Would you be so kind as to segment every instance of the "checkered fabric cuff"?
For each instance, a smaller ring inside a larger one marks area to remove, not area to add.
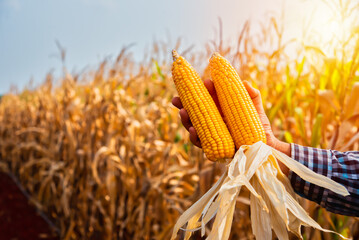
[[[332,165],[331,160],[332,158],[330,150],[326,150],[309,147],[306,147],[295,144],[291,144],[291,157],[295,160],[304,165],[313,171],[326,177],[331,178],[332,176]],[[301,178],[294,172],[290,171],[288,176],[291,182],[291,184],[296,193],[303,197],[312,201],[316,202],[325,208],[325,206],[328,190],[306,181]]]

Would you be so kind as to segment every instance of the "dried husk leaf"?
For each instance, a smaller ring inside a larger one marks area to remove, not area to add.
[[[212,228],[207,239],[228,239],[230,235],[236,201],[242,187],[245,186],[250,192],[250,201],[252,225],[253,232],[257,239],[271,239],[271,229],[273,229],[278,239],[283,240],[289,239],[288,231],[292,231],[296,235],[301,238],[300,227],[301,225],[314,227],[322,231],[336,233],[332,231],[324,229],[310,217],[294,198],[294,192],[288,180],[281,171],[278,165],[276,158],[280,159],[286,165],[304,179],[311,180],[317,177],[317,174],[294,160],[261,142],[258,142],[250,146],[241,146],[230,163],[227,165],[227,170],[210,190],[180,217],[175,226],[171,239],[174,239],[179,229],[191,232],[201,229],[202,237],[205,232],[205,226],[213,216],[215,219]],[[329,188],[339,194],[345,195],[349,194],[345,188],[339,184],[323,176],[313,182],[317,184]],[[188,223],[187,227],[181,228],[181,227]],[[191,234],[185,234],[188,239]],[[340,237],[345,237],[337,233]]]

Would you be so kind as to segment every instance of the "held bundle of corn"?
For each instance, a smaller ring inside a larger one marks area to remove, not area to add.
[[[214,101],[210,95],[200,77],[189,63],[182,57],[178,55],[176,51],[173,51],[173,57],[174,61],[172,71],[173,78],[179,95],[184,107],[187,111],[200,139],[204,151],[208,159],[215,161],[224,161],[225,159],[233,157],[235,148],[232,138],[216,106]]]
[[[293,190],[287,177],[282,172],[276,160],[280,161],[303,179],[312,183],[329,189],[344,196],[350,194],[344,187],[330,179],[314,172],[282,153],[265,144],[266,140],[265,133],[257,112],[249,95],[235,70],[228,61],[217,53],[211,56],[209,67],[225,120],[233,140],[238,149],[233,158],[228,160],[228,164],[224,173],[212,188],[187,210],[179,218],[173,230],[172,239],[176,238],[177,232],[181,229],[186,231],[185,239],[189,239],[193,231],[200,230],[203,237],[206,232],[206,225],[211,219],[215,218],[212,228],[208,235],[207,239],[225,239],[229,238],[237,196],[240,192],[242,186],[246,186],[250,192],[250,201],[252,228],[253,233],[257,239],[272,239],[272,228],[279,240],[288,239],[288,231],[292,232],[301,238],[300,226],[310,226],[328,232],[332,231],[324,229],[307,214],[297,201]],[[217,136],[213,135],[213,125],[208,117],[208,113],[217,112],[214,104],[208,104],[208,99],[202,99],[203,95],[208,97],[208,93],[190,65],[174,51],[173,78],[181,100],[191,119],[197,132],[208,132],[208,134],[199,134],[200,140],[213,142],[205,148],[223,145],[223,135],[218,128]],[[212,118],[218,121],[218,114]],[[212,151],[208,149],[204,149],[205,153]],[[216,138],[219,142],[213,143]]]

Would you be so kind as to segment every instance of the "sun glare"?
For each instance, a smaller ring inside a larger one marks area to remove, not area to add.
[[[339,21],[333,17],[331,12],[328,10],[321,9],[314,12],[313,17],[312,25],[313,31],[313,37],[316,37],[320,43],[324,43],[331,42],[341,35],[341,30]]]
[[[305,12],[304,17],[306,23],[304,26],[305,37],[303,40],[311,45],[317,46],[329,55],[336,55],[336,53],[350,37],[358,20],[358,11],[352,5],[350,1],[342,0],[344,1],[333,1],[315,0],[313,1],[307,2],[308,6],[308,11]]]

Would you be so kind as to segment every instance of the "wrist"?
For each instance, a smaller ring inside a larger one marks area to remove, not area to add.
[[[276,137],[274,143],[272,147],[281,152],[285,154],[290,157],[291,157],[291,148],[290,144],[279,140]]]
[[[287,156],[291,157],[291,148],[290,144],[279,140],[273,136],[272,137],[270,146],[268,143],[268,145],[281,152],[287,155]],[[289,168],[285,165],[282,162],[278,161],[279,167],[280,167],[282,172],[287,176],[288,176],[289,172]]]

